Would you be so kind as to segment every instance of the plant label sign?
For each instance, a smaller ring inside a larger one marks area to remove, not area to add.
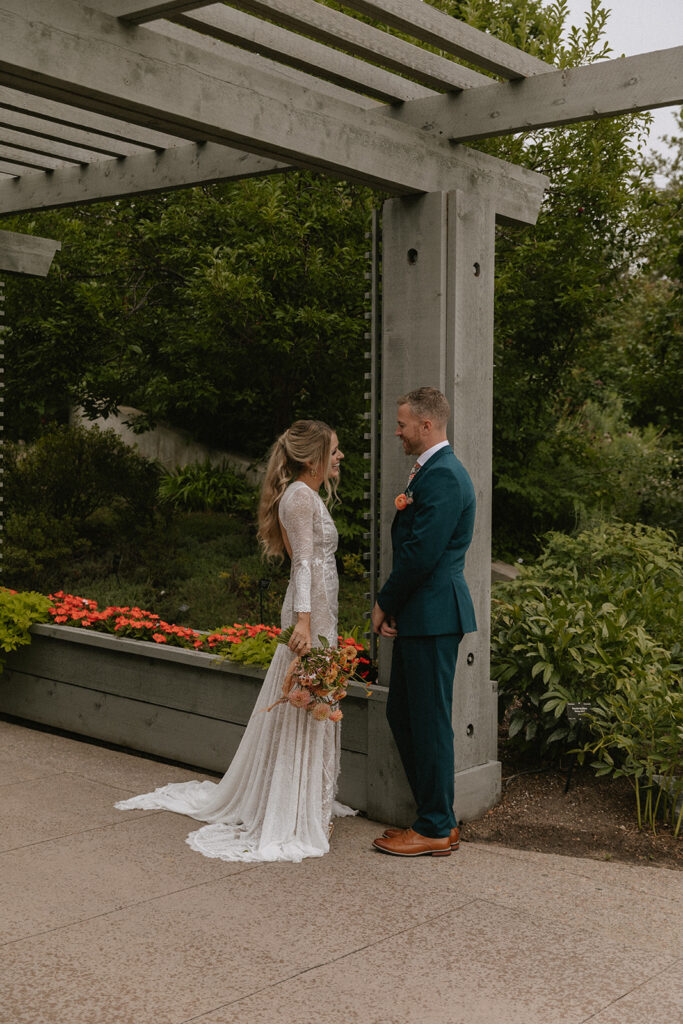
[[[589,702],[579,702],[577,703],[567,703],[566,708],[567,717],[570,722],[579,722],[592,708],[592,704]]]

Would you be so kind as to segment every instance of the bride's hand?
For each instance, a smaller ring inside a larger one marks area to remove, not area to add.
[[[288,647],[297,655],[307,654],[312,649],[310,622],[302,617],[305,614],[310,621],[310,619],[310,613],[300,613],[300,617],[293,631],[288,643]]]

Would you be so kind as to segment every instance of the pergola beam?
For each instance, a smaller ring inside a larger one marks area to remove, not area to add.
[[[278,173],[292,169],[286,165],[209,143],[182,145],[160,153],[145,153],[120,160],[105,160],[82,167],[59,170],[49,174],[24,174],[8,182],[0,183],[0,214],[68,206],[217,182]]]
[[[47,11],[41,0],[0,0],[0,83],[25,91],[199,141],[207,140],[252,152],[275,161],[326,171],[402,194],[478,184],[494,194],[499,216],[521,222],[535,222],[546,178],[471,150],[463,149],[389,121],[364,127],[358,107],[303,87],[289,77],[253,71],[248,64],[226,59],[139,27],[126,27],[113,18],[67,0],[52,0]]]
[[[417,127],[430,134],[456,142],[465,142],[523,131],[598,119],[683,103],[683,45],[674,48],[577,67],[558,70],[518,82],[496,84],[459,94],[412,101],[396,109],[385,107],[378,113],[366,113],[366,119],[389,118]]]
[[[61,242],[40,237],[2,230],[0,230],[0,272],[5,272],[44,277],[48,273],[55,252],[61,248]]]

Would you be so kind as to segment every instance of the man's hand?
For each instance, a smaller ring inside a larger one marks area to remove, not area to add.
[[[388,618],[382,608],[376,602],[371,615],[372,626],[375,633],[386,638],[392,638],[396,637],[397,633],[395,622],[393,616]]]

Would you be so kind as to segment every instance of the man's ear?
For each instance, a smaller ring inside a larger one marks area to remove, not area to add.
[[[431,433],[433,425],[431,420],[424,420],[422,423],[422,427],[425,433]]]

